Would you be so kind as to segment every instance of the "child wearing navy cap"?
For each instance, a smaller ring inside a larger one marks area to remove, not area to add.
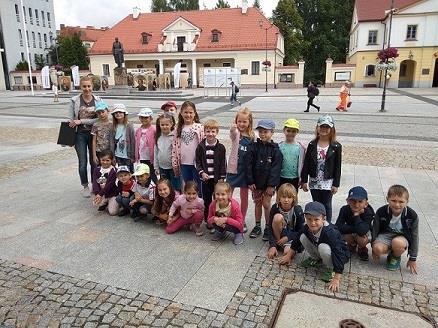
[[[336,223],[336,225],[346,241],[351,253],[357,250],[359,258],[364,261],[368,261],[369,257],[368,252],[367,245],[370,241],[371,237],[371,224],[375,214],[373,208],[368,203],[367,191],[362,186],[355,186],[349,190],[347,198],[347,205],[344,205],[340,210]]]

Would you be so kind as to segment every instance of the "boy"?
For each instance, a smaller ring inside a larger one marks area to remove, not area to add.
[[[101,101],[96,103],[95,109],[98,119],[93,125],[91,130],[92,140],[92,148],[93,160],[96,165],[99,164],[99,156],[102,151],[107,150],[114,151],[114,139],[113,124],[109,117],[109,107],[105,102]]]
[[[362,186],[357,186],[350,189],[347,198],[347,204],[341,208],[336,222],[336,226],[343,236],[344,240],[346,241],[351,253],[357,250],[358,255],[361,260],[366,261],[369,259],[367,245],[369,243],[371,235],[371,224],[375,214],[373,208],[368,203],[367,192]]]
[[[280,181],[280,175],[283,158],[277,143],[271,141],[275,128],[275,124],[273,120],[267,119],[263,119],[258,122],[256,129],[260,137],[256,141],[251,144],[246,156],[246,166],[245,171],[248,188],[251,189],[255,206],[255,218],[256,224],[250,234],[250,238],[255,238],[261,235],[261,220],[263,208],[266,225],[263,234],[263,240],[266,241],[269,239],[267,226],[269,221],[269,217],[272,197],[275,189],[278,185]]]
[[[123,165],[118,167],[117,174],[118,183],[117,181],[118,196],[116,198],[116,202],[120,205],[121,209],[118,216],[122,217],[129,213],[130,209],[130,202],[134,194],[133,189],[135,182],[131,176],[130,169],[126,166]]]
[[[175,102],[171,101],[168,101],[161,106],[161,110],[162,110],[166,113],[168,113],[174,116],[177,116],[177,106]]]
[[[391,271],[400,269],[401,256],[407,249],[409,257],[407,265],[411,272],[417,274],[417,267],[416,262],[418,251],[419,238],[418,223],[418,217],[415,211],[407,206],[409,199],[409,192],[403,185],[394,185],[389,188],[387,195],[387,200],[388,204],[378,209],[373,222],[372,233],[372,252],[374,260],[378,260],[381,255],[388,254],[387,259],[386,268]]]
[[[318,202],[311,202],[306,204],[304,212],[306,224],[302,230],[299,239],[294,240],[291,245],[292,258],[299,251],[301,246],[306,250],[310,257],[304,260],[302,264],[305,268],[318,266],[321,261],[327,268],[321,279],[329,284],[328,289],[334,292],[338,291],[341,277],[344,269],[344,264],[349,261],[349,252],[341,235],[334,225],[326,221],[326,211],[324,205]]]
[[[131,216],[134,220],[134,221],[138,221],[141,217],[141,216],[145,216],[149,213],[151,213],[152,206],[154,202],[155,196],[155,190],[156,186],[151,177],[150,172],[150,167],[146,164],[139,164],[133,174],[136,178],[137,182],[134,186],[132,190],[134,193],[134,199],[130,201],[129,205],[132,209]]]
[[[209,120],[204,123],[204,132],[205,138],[199,144],[196,149],[196,157],[195,155],[196,168],[200,177],[202,186],[201,189],[205,207],[204,210],[204,218],[207,222],[209,207],[212,201],[215,184],[219,181],[225,180],[226,174],[226,150],[224,145],[220,143],[216,137],[219,131],[219,126],[217,121],[213,120]],[[214,231],[212,227],[208,226],[206,227],[213,233]]]

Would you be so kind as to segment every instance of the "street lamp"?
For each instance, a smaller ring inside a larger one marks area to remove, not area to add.
[[[273,27],[273,24],[269,24],[271,25],[267,27],[264,27],[264,23],[261,19],[259,22],[260,29],[261,28],[265,30],[265,66],[265,92],[268,92],[268,44],[267,42],[268,30]]]
[[[378,112],[386,112],[385,107],[386,96],[387,78],[388,62],[388,58],[385,58],[385,62],[384,79],[384,83],[382,97],[381,104],[381,108]],[[393,15],[397,10],[394,6],[394,0],[391,0],[391,7],[389,11],[390,18],[389,31],[387,49],[390,48],[391,36],[392,25],[392,21]]]

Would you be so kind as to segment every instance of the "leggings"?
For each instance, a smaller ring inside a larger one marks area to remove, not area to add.
[[[310,189],[313,201],[317,201],[323,204],[326,210],[326,220],[331,223],[332,215],[332,198],[333,194],[332,194],[331,190]]]
[[[180,216],[174,221],[168,225],[167,226],[165,230],[167,234],[172,234],[182,229],[184,226],[193,224],[198,225],[202,224],[203,216],[204,216],[202,211],[196,211],[191,217],[187,219],[183,218]]]

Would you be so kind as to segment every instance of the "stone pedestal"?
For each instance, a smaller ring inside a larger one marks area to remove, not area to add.
[[[115,86],[128,86],[128,80],[127,69],[124,67],[118,68],[120,67],[116,67],[114,70],[114,78]]]

